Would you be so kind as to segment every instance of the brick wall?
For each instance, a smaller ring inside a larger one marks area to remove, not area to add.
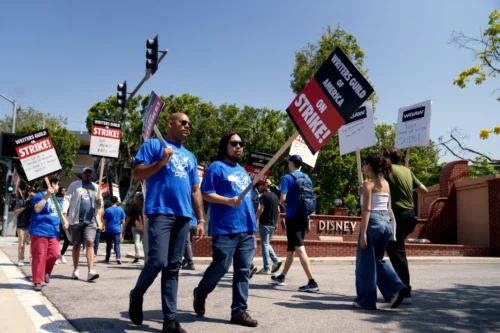
[[[500,178],[496,178],[488,181],[488,203],[490,230],[490,246],[495,246],[498,250],[500,247]]]

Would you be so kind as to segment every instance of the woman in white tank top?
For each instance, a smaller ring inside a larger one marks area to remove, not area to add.
[[[382,175],[391,172],[391,165],[389,161],[378,155],[367,155],[362,168],[364,174],[368,176],[368,180],[363,181],[361,200],[361,206],[362,210],[360,231],[356,256],[356,288],[357,296],[353,304],[354,308],[367,309],[376,309],[377,293],[377,285],[384,299],[390,299],[391,308],[395,308],[401,304],[406,287],[401,281],[390,263],[383,260],[386,246],[393,233],[393,229],[388,212],[390,208],[390,196],[389,185]]]

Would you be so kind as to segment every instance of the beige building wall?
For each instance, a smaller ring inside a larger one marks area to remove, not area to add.
[[[419,194],[419,203],[418,208],[419,206],[419,212],[418,217],[421,218],[428,218],[428,209],[431,203],[435,200],[439,198],[439,196],[440,190],[439,185],[434,185],[436,186],[427,187],[428,191],[428,193],[423,195]]]

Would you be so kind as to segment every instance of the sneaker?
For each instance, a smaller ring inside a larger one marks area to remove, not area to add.
[[[411,305],[412,303],[412,298],[410,297],[404,297],[402,303],[402,304],[407,305]]]
[[[390,307],[391,308],[396,308],[402,303],[404,296],[405,291],[406,293],[406,288],[405,288],[398,290],[395,294],[391,296]]]
[[[49,274],[46,274],[45,277],[45,283],[48,284],[50,283],[50,278]]]
[[[88,274],[88,281],[93,281],[99,278],[99,274],[94,270],[90,270]]]
[[[273,275],[272,277],[271,275],[271,279],[273,283],[273,284],[281,286],[285,286],[286,285],[285,280],[285,278],[280,278],[282,277]]]
[[[271,270],[269,269],[265,269],[263,268],[256,273],[256,274],[261,275],[271,275]]]
[[[55,263],[55,265],[58,265],[59,263],[59,259],[57,259]]]
[[[79,279],[79,270],[74,270],[72,274],[72,277],[70,278],[77,280]]]
[[[372,310],[376,310],[376,308],[371,308],[362,306],[362,305],[355,301],[354,301],[352,305],[353,307],[357,309]]]
[[[18,262],[18,267],[23,267],[24,265],[24,260],[23,259],[19,259]]]
[[[195,268],[194,264],[185,264],[185,265],[181,267],[184,270],[195,270]]]
[[[65,264],[67,263],[67,260],[66,260],[64,255],[60,255],[59,260],[60,263]]]
[[[139,258],[135,258],[132,263],[139,263],[140,262]]]
[[[117,264],[119,265],[123,264],[122,263],[120,259],[117,259]]]
[[[276,273],[281,268],[282,262],[278,260],[279,261],[274,262],[272,267],[271,269],[271,273]]]
[[[193,291],[193,307],[196,313],[199,317],[203,317],[205,313],[205,299],[202,299],[197,296],[197,289],[199,288],[195,288]]]
[[[247,311],[243,311],[240,315],[232,316],[230,322],[233,324],[250,327],[257,327],[259,322],[251,318]]]
[[[182,328],[177,320],[173,319],[171,320],[164,320],[163,325],[162,333],[187,333],[187,331]]]
[[[249,276],[249,278],[250,280],[257,271],[258,270],[257,267],[252,264]]]
[[[298,291],[305,292],[315,292],[319,291],[319,288],[317,283],[315,282],[309,282],[309,283],[303,286],[299,287]]]
[[[42,285],[40,283],[36,283],[34,286],[34,290],[38,292],[41,292],[42,290]]]
[[[143,321],[143,311],[142,307],[143,303],[143,298],[133,298],[130,292],[129,299],[129,307],[128,314],[131,321],[136,325],[141,325]]]

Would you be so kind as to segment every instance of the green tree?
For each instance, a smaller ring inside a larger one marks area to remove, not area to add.
[[[489,77],[496,78],[500,73],[500,12],[496,9],[489,14],[488,26],[479,38],[470,37],[461,32],[452,31],[450,44],[453,44],[459,48],[463,48],[474,53],[477,63],[471,67],[460,72],[458,77],[453,80],[453,84],[464,89],[472,78],[477,85],[481,84]],[[484,128],[480,133],[480,139],[487,139],[490,133],[500,134],[500,125],[492,129]],[[500,102],[500,96],[496,99]]]

